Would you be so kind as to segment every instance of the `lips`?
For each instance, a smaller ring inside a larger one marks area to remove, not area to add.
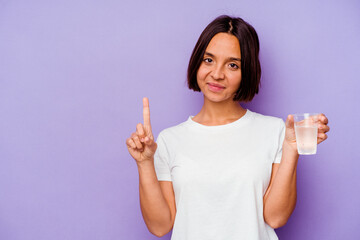
[[[224,88],[225,90],[225,87],[219,84],[215,83],[207,83],[208,85],[209,90],[213,92],[219,92],[223,90]]]
[[[212,86],[220,88],[225,88],[225,87],[219,84],[215,83],[207,83],[211,86]]]

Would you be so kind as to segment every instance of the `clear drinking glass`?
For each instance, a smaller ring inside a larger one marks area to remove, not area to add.
[[[297,144],[298,153],[302,155],[307,155],[316,154],[317,148],[318,120],[319,122],[319,113],[302,113],[300,114],[294,114],[295,127],[295,131]]]

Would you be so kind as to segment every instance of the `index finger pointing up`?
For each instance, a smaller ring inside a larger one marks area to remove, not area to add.
[[[150,130],[151,133],[150,113],[149,104],[149,102],[148,98],[144,97],[143,100],[143,117],[144,125],[146,130]]]

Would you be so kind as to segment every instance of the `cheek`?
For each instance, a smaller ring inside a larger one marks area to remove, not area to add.
[[[234,74],[231,78],[231,85],[232,85],[237,88],[240,86],[241,80],[241,73],[236,73],[238,74]]]
[[[198,70],[197,75],[197,81],[199,86],[203,83],[206,77],[207,73],[207,72],[204,68],[200,67]]]

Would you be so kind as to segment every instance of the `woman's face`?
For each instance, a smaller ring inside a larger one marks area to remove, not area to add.
[[[212,39],[207,47],[201,64],[197,73],[197,83],[205,97],[205,99],[215,102],[233,101],[233,98],[240,85],[241,79],[241,53],[238,39],[233,35],[226,33],[217,33]]]

